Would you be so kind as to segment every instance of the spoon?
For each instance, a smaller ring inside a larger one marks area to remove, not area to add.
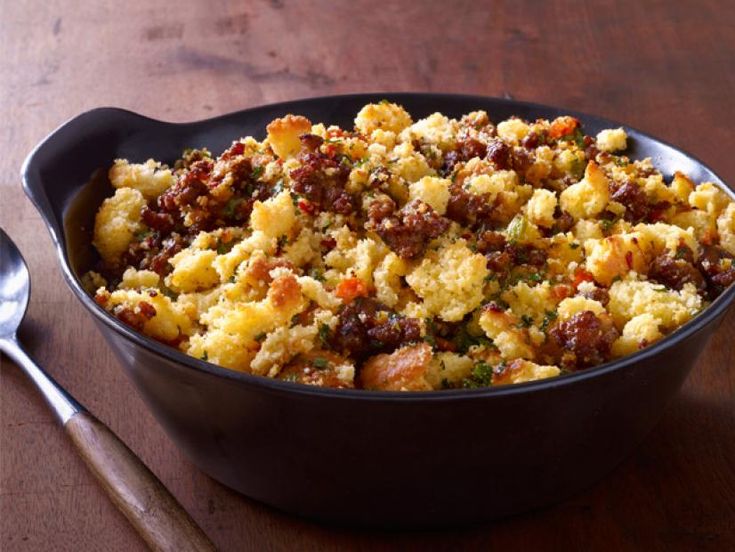
[[[4,231],[0,228],[0,350],[16,362],[34,383],[60,422],[86,464],[115,504],[128,519],[152,550],[169,551],[212,551],[216,548],[194,521],[158,479],[128,447],[106,426],[91,414],[30,358],[19,343],[16,332],[24,316],[30,296],[30,279],[28,269],[18,249]]]

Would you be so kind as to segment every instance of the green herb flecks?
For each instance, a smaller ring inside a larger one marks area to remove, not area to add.
[[[557,319],[558,315],[556,311],[546,311],[540,329],[545,332],[553,323]]]
[[[532,317],[528,315],[525,314],[521,316],[520,327],[525,328],[527,328],[533,325],[534,321]]]
[[[226,203],[222,211],[223,215],[228,218],[232,218],[235,214],[238,209],[238,207],[245,201],[241,198],[232,198]]]
[[[463,387],[468,388],[475,388],[486,387],[492,385],[493,367],[484,362],[479,362],[474,367],[470,376],[464,379],[462,383]]]
[[[319,338],[323,346],[325,347],[329,346],[331,331],[330,327],[325,323],[320,323],[318,331]]]
[[[254,167],[251,174],[251,178],[254,180],[258,180],[265,170],[263,166],[258,166]]]
[[[314,367],[320,370],[328,368],[329,364],[328,360],[324,358],[318,357],[317,357],[313,359],[312,363]]]

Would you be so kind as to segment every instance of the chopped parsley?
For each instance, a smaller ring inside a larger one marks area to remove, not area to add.
[[[484,335],[475,336],[467,332],[466,328],[462,326],[454,337],[452,341],[456,348],[458,353],[465,354],[469,351],[469,349],[475,346],[488,346],[492,344],[492,341]]]
[[[578,126],[573,132],[565,135],[560,139],[575,143],[578,147],[583,148],[584,146],[584,133]]]
[[[329,326],[325,323],[320,323],[318,331],[319,338],[321,342],[325,347],[329,345],[329,340],[331,331]]]
[[[512,243],[519,241],[522,236],[527,232],[528,226],[527,219],[523,216],[518,215],[508,224],[507,231],[508,241]]]
[[[615,222],[614,220],[606,219],[601,219],[599,223],[603,231],[607,232],[611,229]]]
[[[222,211],[223,215],[229,218],[233,217],[237,209],[242,203],[244,200],[241,198],[232,198],[226,203]]]
[[[232,243],[228,244],[224,243],[220,242],[218,242],[216,250],[218,254],[225,254],[229,252],[232,248],[233,244]]]
[[[547,330],[558,317],[557,311],[546,311],[540,329],[543,331]]]
[[[464,379],[462,383],[464,388],[475,388],[486,387],[492,385],[493,367],[482,361],[475,365],[470,376]]]
[[[523,327],[530,327],[534,322],[533,318],[530,316],[525,314],[521,316],[521,321],[520,326]]]
[[[262,166],[258,166],[254,167],[251,174],[251,178],[255,180],[256,180],[262,175],[264,171],[264,167]]]
[[[312,363],[314,367],[321,370],[326,368],[329,366],[329,362],[325,358],[317,357],[313,359]]]
[[[690,249],[685,245],[679,245],[677,248],[675,256],[676,259],[685,259],[688,255],[690,251]]]

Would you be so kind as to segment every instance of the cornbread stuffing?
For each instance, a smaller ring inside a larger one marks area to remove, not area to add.
[[[419,391],[522,383],[582,370],[637,351],[661,339],[691,319],[735,281],[735,203],[727,193],[710,182],[696,183],[679,171],[669,184],[647,159],[633,160],[624,155],[629,140],[623,127],[588,136],[574,117],[529,121],[513,118],[494,124],[483,110],[453,120],[438,112],[417,121],[400,105],[384,101],[361,108],[352,130],[322,124],[289,114],[268,124],[266,139],[241,138],[216,159],[206,150],[188,150],[170,167],[151,159],[139,164],[118,158],[108,172],[114,191],[97,212],[93,240],[101,260],[83,279],[99,305],[136,330],[196,357],[234,370],[311,385],[372,390]]]

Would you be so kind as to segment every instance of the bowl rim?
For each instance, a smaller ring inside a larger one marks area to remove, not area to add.
[[[731,199],[735,200],[735,191],[714,171],[696,157],[669,143],[628,125],[605,118],[570,109],[538,103],[489,96],[435,92],[368,92],[360,93],[317,96],[260,105],[190,122],[169,122],[145,116],[130,110],[114,107],[100,107],[89,110],[67,120],[41,140],[26,157],[21,169],[22,188],[40,214],[51,236],[65,281],[82,304],[100,323],[153,354],[186,368],[227,379],[230,383],[256,387],[271,393],[314,396],[319,398],[399,402],[407,403],[433,401],[439,402],[481,399],[544,391],[576,384],[623,370],[657,355],[664,350],[702,330],[725,313],[735,300],[735,285],[731,285],[714,301],[690,320],[654,344],[632,354],[580,371],[528,382],[498,386],[410,392],[394,391],[368,391],[360,389],[342,389],[314,386],[255,375],[226,368],[191,356],[134,330],[104,310],[82,286],[69,261],[63,225],[59,228],[42,202],[39,194],[46,189],[36,174],[37,156],[63,132],[87,119],[112,112],[159,125],[182,127],[196,125],[205,126],[221,120],[265,109],[283,109],[285,114],[291,105],[341,100],[376,101],[381,98],[388,98],[392,101],[420,97],[437,100],[451,99],[469,102],[482,102],[491,101],[533,110],[555,110],[582,119],[594,119],[610,128],[623,127],[632,138],[641,137],[674,150],[711,173]]]

